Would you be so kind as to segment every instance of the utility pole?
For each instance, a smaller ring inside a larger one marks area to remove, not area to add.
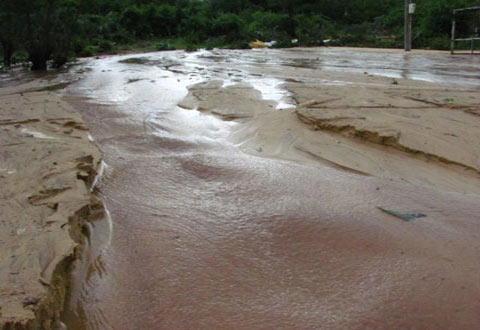
[[[415,9],[414,7],[415,5],[411,2],[414,0],[405,0],[405,13],[404,34],[404,47],[405,51],[411,51],[412,47],[412,23],[413,13]]]

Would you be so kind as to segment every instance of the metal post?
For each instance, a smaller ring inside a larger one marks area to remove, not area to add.
[[[408,50],[410,51],[412,48],[412,27],[413,15],[410,13],[409,12],[408,19],[408,29],[409,33],[407,34],[409,35],[408,42]],[[409,3],[412,3],[413,0],[409,0]]]
[[[408,12],[409,0],[405,0],[404,17],[404,50],[407,51],[408,51]]]
[[[454,15],[452,22],[451,40],[451,54],[454,54],[455,44],[456,20],[455,16],[456,12],[454,11],[453,15]]]

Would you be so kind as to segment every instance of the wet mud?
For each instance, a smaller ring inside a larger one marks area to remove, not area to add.
[[[480,83],[464,66],[480,67],[478,59],[440,55],[380,54],[337,50],[259,51],[213,51],[192,53],[170,52],[111,57],[85,63],[89,73],[82,81],[69,87],[69,100],[81,112],[103,154],[104,170],[97,186],[111,220],[92,230],[91,247],[77,266],[64,320],[69,329],[471,329],[480,326],[479,197],[478,150],[460,148],[453,134],[477,144],[475,127],[462,130],[450,124],[449,111],[471,117],[470,125],[479,125],[467,111],[475,111]],[[420,127],[431,120],[429,111],[437,111],[446,128],[445,144],[438,148],[435,135],[401,140],[425,129]],[[456,151],[449,156],[458,168],[397,147],[402,143],[416,150],[428,150],[433,155],[441,155],[444,146]],[[383,139],[356,135],[355,130],[386,132]],[[392,96],[398,94],[421,98],[424,102]],[[425,93],[416,97],[402,87]],[[413,121],[411,115],[425,116],[426,120]],[[461,104],[459,109],[442,105]],[[418,140],[431,143],[420,147]],[[345,126],[356,128],[347,134]]]
[[[85,125],[78,113],[62,99],[61,95],[46,90],[38,91],[44,86],[53,82],[29,77],[21,84],[0,88],[0,198],[0,328],[4,330],[11,329],[57,329],[61,326],[60,317],[70,283],[69,273],[86,240],[85,228],[103,216],[103,206],[89,191],[96,175],[96,166],[100,158],[99,150],[89,141]]]

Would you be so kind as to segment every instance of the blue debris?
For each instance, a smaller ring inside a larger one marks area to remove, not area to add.
[[[417,219],[426,217],[426,215],[421,213],[403,213],[391,210],[385,209],[380,207],[376,207],[386,213],[401,219],[406,222],[412,222],[416,220]]]

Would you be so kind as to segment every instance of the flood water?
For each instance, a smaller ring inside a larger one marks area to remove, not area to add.
[[[103,154],[105,168],[97,187],[109,213],[109,221],[94,223],[92,242],[83,260],[77,267],[66,319],[68,329],[414,329],[468,329],[480,324],[480,296],[478,230],[467,234],[458,227],[475,227],[480,209],[477,196],[449,193],[342,172],[326,167],[258,157],[244,153],[228,137],[237,124],[192,110],[180,109],[177,105],[187,94],[187,86],[211,79],[221,79],[227,84],[246,81],[262,92],[262,97],[276,102],[279,109],[293,106],[292,99],[279,85],[287,78],[317,79],[325,83],[348,83],[344,81],[325,81],[301,70],[316,70],[356,72],[480,86],[480,58],[465,57],[463,62],[449,56],[357,53],[322,50],[317,52],[263,51],[205,51],[189,54],[174,52],[110,57],[86,62],[84,79],[70,87],[70,99],[80,110]],[[393,207],[433,215],[414,225],[393,220],[376,207]]]

